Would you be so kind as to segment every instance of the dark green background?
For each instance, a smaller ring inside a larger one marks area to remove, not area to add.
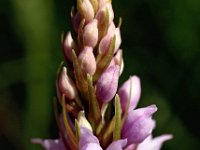
[[[166,143],[163,149],[170,150],[197,150],[200,146],[200,116],[200,31],[200,0],[113,0],[113,6],[115,13],[115,23],[117,24],[119,16],[123,17],[122,32],[122,36],[123,42],[122,47],[124,51],[125,68],[120,84],[132,75],[136,74],[141,77],[142,85],[142,96],[139,106],[145,106],[154,103],[159,107],[158,112],[154,115],[157,122],[157,127],[153,135],[159,135],[165,133],[173,133],[174,139]],[[31,137],[54,138],[58,137],[52,107],[52,98],[55,94],[55,78],[57,68],[63,58],[60,43],[60,36],[62,31],[66,32],[71,28],[69,15],[71,6],[76,0],[0,0],[0,149],[3,150],[29,150],[40,149],[40,146],[33,145],[29,142]]]

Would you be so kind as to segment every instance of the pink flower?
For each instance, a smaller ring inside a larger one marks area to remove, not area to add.
[[[155,122],[152,118],[152,114],[156,112],[157,111],[157,107],[154,105],[152,105],[147,107],[134,110],[128,112],[128,114],[122,128],[122,138],[127,138],[128,142],[128,144],[136,144],[141,142],[150,135],[152,131],[155,126]]]
[[[137,150],[147,150],[145,149],[152,150],[160,150],[163,143],[168,140],[172,139],[172,135],[168,134],[164,134],[166,135],[157,136],[159,137],[152,138],[152,135],[151,135],[144,140],[143,142],[138,145]]]
[[[130,104],[128,108],[130,110],[131,110],[135,109],[137,105],[140,98],[141,92],[141,88],[140,81],[139,77],[135,76],[133,76],[128,80],[119,88],[118,92],[120,99],[121,107],[124,112],[127,107],[129,100],[130,97]]]
[[[120,29],[121,23],[121,19],[117,28],[114,23],[114,15],[111,0],[77,0],[77,9],[72,8],[71,15],[72,25],[74,30],[72,38],[71,32],[68,32],[63,42],[63,50],[65,59],[70,71],[70,76],[68,76],[66,66],[61,69],[57,77],[56,84],[57,96],[60,102],[61,107],[56,108],[55,104],[56,119],[59,130],[60,139],[52,140],[33,139],[32,143],[41,144],[47,150],[121,150],[159,150],[164,141],[171,139],[171,135],[165,135],[152,139],[151,135],[156,123],[151,116],[157,111],[157,107],[153,105],[144,108],[136,109],[141,93],[140,77],[133,76],[129,79],[118,89],[119,76],[121,75],[124,66],[123,62],[122,51],[120,48],[122,41]],[[114,108],[111,102],[116,94]]]

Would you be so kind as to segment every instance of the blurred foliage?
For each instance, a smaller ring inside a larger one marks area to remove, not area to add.
[[[135,0],[131,1],[125,0],[113,0],[113,7],[115,11],[115,20],[117,24],[119,15],[123,18],[122,31],[122,36],[123,42],[122,47],[124,51],[125,69],[121,79],[121,83],[127,79],[131,75],[136,74],[140,76],[142,83],[142,97],[139,106],[144,106],[155,103],[159,109],[155,116],[157,123],[157,127],[154,134],[173,133],[174,139],[166,143],[163,149],[169,150],[174,149],[179,150],[186,150],[190,149],[194,150],[199,148],[200,132],[199,128],[200,96],[199,92],[200,86],[200,16],[200,0],[165,0],[161,1],[155,0]],[[0,149],[23,149],[28,150],[41,148],[30,143],[32,137],[57,138],[56,128],[52,106],[52,98],[55,94],[55,88],[54,86],[56,69],[62,59],[60,40],[61,31],[67,32],[71,27],[69,15],[70,7],[74,4],[75,0],[66,0],[62,1],[56,0],[1,0],[0,5],[0,110]]]

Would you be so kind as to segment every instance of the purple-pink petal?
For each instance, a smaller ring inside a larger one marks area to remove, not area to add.
[[[79,148],[82,150],[90,150],[92,147],[92,145],[98,148],[98,145],[100,148],[101,148],[99,144],[99,142],[96,136],[94,136],[92,132],[88,129],[84,127],[81,127],[80,129],[80,133]],[[98,150],[100,149],[98,149],[96,149]]]
[[[100,146],[99,144],[94,143],[90,143],[85,145],[84,146],[79,148],[79,150],[103,150]]]
[[[38,139],[32,139],[31,142],[35,144],[40,144],[47,150],[67,150],[65,147],[63,142],[62,139],[44,139],[46,140]]]
[[[93,53],[93,48],[91,47],[86,46],[81,52],[78,57],[79,63],[81,68],[84,73],[92,75],[95,73],[96,69],[96,62],[95,57]]]
[[[145,149],[152,150],[160,150],[164,142],[168,140],[172,139],[172,135],[168,134],[164,134],[166,135],[162,135],[152,139],[152,136],[151,135],[147,138],[141,143],[138,145],[137,150],[147,150]]]
[[[93,20],[86,25],[83,32],[83,42],[84,46],[95,47],[97,43],[98,39],[98,32],[97,23],[97,19],[95,19]]]
[[[130,111],[129,111],[126,119],[122,128],[122,138],[127,138],[128,142],[128,144],[136,144],[141,142],[147,137],[151,134],[152,131],[155,126],[155,122],[152,118],[153,112],[154,114],[157,110],[157,108],[155,105],[151,105],[151,106]]]
[[[107,68],[104,72],[100,77],[97,82],[96,87],[96,94],[97,98],[100,102],[105,103],[109,102],[114,96],[116,93],[118,85],[119,73],[119,66],[117,65],[112,65],[114,66],[110,66],[108,69]]]
[[[126,150],[135,150],[137,146],[137,144],[133,144],[129,145],[129,146],[124,149]]]
[[[135,76],[133,76],[128,80],[119,88],[118,92],[120,99],[121,106],[123,111],[125,111],[126,108],[128,104],[129,100],[130,97],[130,104],[128,109],[131,110],[135,109],[137,105],[140,98],[141,92],[141,88],[140,81],[139,77]]]
[[[127,142],[127,139],[122,139],[120,140],[114,141],[108,146],[106,150],[124,150],[122,149],[126,146]]]

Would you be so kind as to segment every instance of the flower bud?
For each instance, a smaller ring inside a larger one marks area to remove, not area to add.
[[[86,46],[95,47],[97,43],[98,39],[98,35],[97,20],[95,19],[93,20],[86,25],[83,32],[83,42],[84,46]]]
[[[124,61],[122,55],[122,50],[118,50],[118,51],[114,57],[112,59],[109,66],[115,65],[119,65],[120,67],[120,76],[122,74],[124,67]]]
[[[104,56],[107,52],[108,51],[112,36],[110,35],[112,34],[107,34],[107,35],[103,37],[99,44],[99,49],[98,50],[100,54],[104,54]]]
[[[71,34],[72,33],[68,32],[64,41],[64,54],[65,58],[66,58],[70,61],[72,61],[72,49],[76,49],[76,45],[72,38]]]
[[[104,54],[106,54],[107,50],[108,51],[111,40],[114,36],[114,34],[116,38],[115,42],[115,46],[114,53],[116,53],[119,48],[121,44],[121,35],[120,30],[119,28],[115,28],[115,26],[113,22],[109,27],[108,30],[107,34],[103,37],[99,44],[99,53]]]
[[[141,92],[141,89],[140,80],[137,76],[133,76],[128,80],[119,88],[118,92],[120,99],[121,107],[124,112],[127,108],[128,103],[129,101],[129,97],[130,99],[130,104],[128,109],[130,110],[128,111],[135,109],[139,100]]]
[[[102,22],[102,21],[104,18],[105,17],[101,15],[105,15],[107,10],[108,12],[108,18],[109,16],[108,20],[108,24],[109,26],[112,22],[114,18],[114,14],[113,9],[111,3],[106,3],[102,8],[101,6],[98,12],[97,11],[96,17],[98,21]]]
[[[78,33],[78,29],[81,21],[81,17],[79,12],[78,12],[73,16],[72,17],[72,22],[73,28],[76,33]]]
[[[98,9],[99,7],[99,1],[97,0],[90,0],[91,3],[93,7],[95,14]]]
[[[80,111],[78,117],[78,123],[80,127],[84,127],[88,129],[92,132],[93,131],[91,126],[87,119],[86,119],[84,111]]]
[[[111,40],[114,35],[115,30],[115,26],[113,22],[109,27],[107,33],[102,39],[99,44],[99,49],[98,50],[100,54],[106,54],[109,48]]]
[[[87,21],[85,22],[90,22],[94,17],[94,10],[92,5],[90,1],[88,0],[78,0],[77,3],[77,8],[82,17]]]
[[[63,93],[65,97],[71,100],[71,99],[75,99],[76,98],[76,94],[77,94],[76,88],[73,82],[67,75],[67,71],[66,67],[63,67],[62,71],[61,71],[59,76],[58,79],[58,90],[60,94],[61,92],[61,96]]]
[[[128,112],[128,114],[122,128],[122,133],[121,137],[123,138],[127,138],[128,142],[128,145],[132,144],[136,144],[141,142],[147,137],[151,134],[152,131],[155,126],[155,122],[152,118],[153,112],[154,114],[157,110],[157,107],[154,105],[152,105],[147,107],[134,110]]]
[[[105,4],[110,3],[111,3],[111,0],[99,0],[99,6],[100,8],[104,6]]]
[[[119,67],[118,65],[114,65],[105,70],[98,80],[96,86],[96,94],[97,98],[100,102],[105,103],[109,102],[114,96],[116,93],[118,85],[119,73]]]
[[[109,25],[108,29],[107,34],[109,34],[113,33],[113,36],[116,28],[114,22],[113,22]]]
[[[78,57],[79,63],[83,72],[87,73],[85,74],[89,73],[87,74],[93,75],[95,73],[96,69],[96,64],[95,57],[93,53],[93,49],[90,47],[84,47],[83,52],[82,50]]]

